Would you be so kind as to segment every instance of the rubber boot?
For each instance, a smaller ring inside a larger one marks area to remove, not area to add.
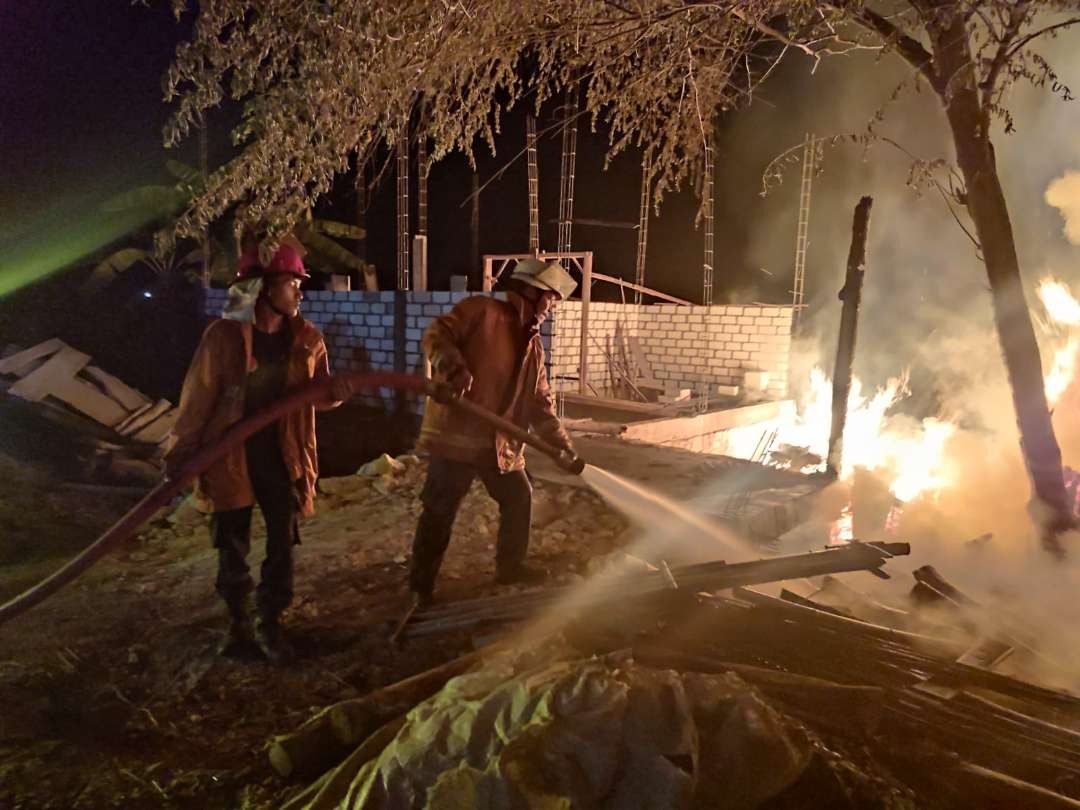
[[[270,663],[277,665],[289,663],[295,658],[295,651],[284,632],[277,615],[261,615],[257,624],[255,633],[258,646],[262,653]]]
[[[233,658],[252,659],[259,657],[259,649],[255,642],[247,600],[242,599],[233,601],[227,603],[230,623],[226,636],[220,645],[218,651],[220,655]]]

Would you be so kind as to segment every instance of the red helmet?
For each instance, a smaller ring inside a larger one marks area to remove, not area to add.
[[[301,253],[294,245],[282,244],[268,263],[264,265],[261,261],[257,244],[252,244],[245,248],[239,259],[238,270],[234,283],[272,274],[281,273],[292,275],[305,279],[310,278],[303,263]]]

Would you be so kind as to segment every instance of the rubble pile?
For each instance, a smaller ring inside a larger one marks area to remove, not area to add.
[[[295,751],[336,750],[340,758],[286,806],[291,810],[354,810],[389,807],[666,807],[677,808],[834,807],[869,808],[1072,807],[1080,796],[1080,698],[1009,677],[972,662],[961,626],[947,636],[929,636],[857,619],[850,612],[798,597],[778,598],[738,587],[721,595],[673,589],[665,600],[625,600],[575,617],[560,636],[531,637],[526,625],[493,646],[482,667],[458,676],[466,665],[476,665],[478,653],[386,691],[397,699],[364,698],[324,709],[322,733],[337,743],[316,745],[311,723],[287,738]],[[320,760],[306,761],[308,775]],[[933,578],[922,570],[920,585]]]
[[[6,398],[14,398],[32,404],[34,412],[48,420],[55,431],[61,431],[82,451],[81,458],[86,479],[111,483],[156,484],[160,478],[160,458],[163,446],[178,416],[178,410],[166,399],[153,400],[91,363],[90,356],[55,338],[29,348],[8,347],[0,361],[0,392]]]

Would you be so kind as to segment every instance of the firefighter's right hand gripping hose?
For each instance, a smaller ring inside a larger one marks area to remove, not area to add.
[[[562,469],[573,474],[579,475],[583,472],[586,465],[585,461],[571,450],[553,447],[535,435],[520,427],[463,399],[451,386],[442,382],[428,381],[426,388],[429,396],[441,404],[459,407],[486,421],[497,429],[534,447],[548,456]]]

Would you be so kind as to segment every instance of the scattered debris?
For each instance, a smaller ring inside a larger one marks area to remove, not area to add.
[[[10,347],[0,364],[0,391],[35,405],[43,416],[72,434],[73,440],[92,447],[91,457],[87,461],[87,477],[114,483],[153,484],[160,480],[160,454],[178,415],[178,409],[163,399],[156,402],[94,365],[90,365],[91,357],[54,338],[27,349]]]
[[[561,604],[569,608],[567,616],[590,612],[627,601],[644,604],[655,598],[665,602],[672,592],[671,581],[675,582],[678,590],[691,594],[845,571],[865,570],[886,577],[881,569],[889,558],[910,553],[910,548],[905,543],[854,543],[820,552],[731,564],[716,562],[679,567],[642,574],[619,577],[599,577],[587,590],[576,592],[569,588],[552,588],[511,595],[446,604],[417,612],[402,634],[406,638],[457,631],[495,623],[522,621]]]

